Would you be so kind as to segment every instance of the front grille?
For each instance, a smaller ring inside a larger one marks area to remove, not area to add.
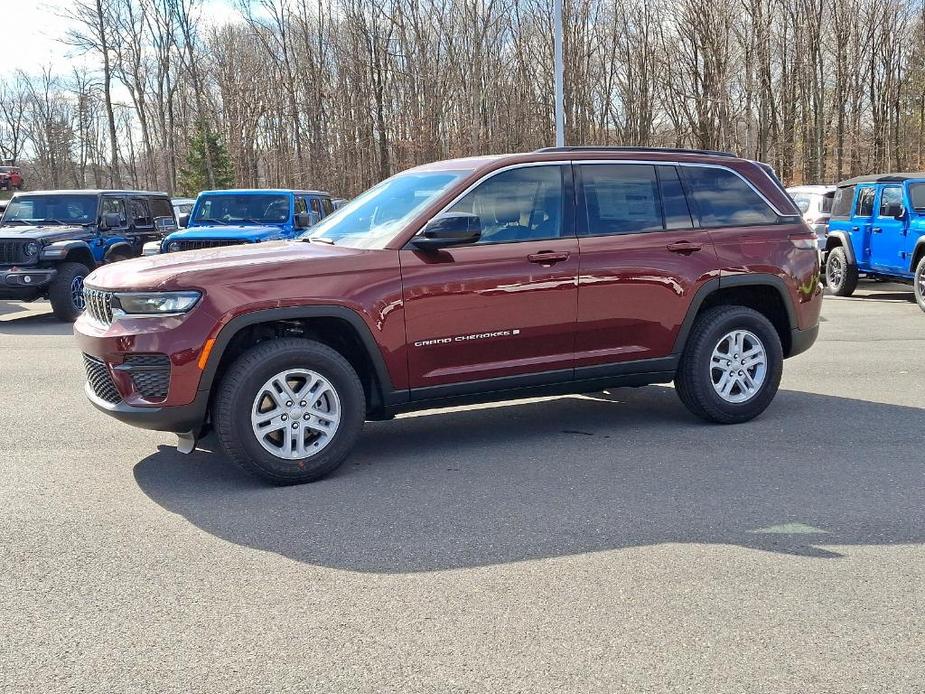
[[[0,240],[0,263],[5,264],[12,264],[24,261],[23,248],[25,242],[18,240]]]
[[[126,371],[131,375],[136,391],[147,400],[160,400],[166,398],[168,390],[170,377],[170,361],[168,356],[163,354],[141,354],[127,356],[123,364],[116,368]]]
[[[209,248],[239,245],[246,242],[236,239],[204,239],[200,240],[184,239],[170,242],[170,247],[177,243],[179,246],[178,251],[195,250]]]
[[[119,403],[122,399],[113,381],[108,367],[104,361],[83,353],[84,362],[87,375],[87,380],[94,394],[101,399],[111,403]]]
[[[85,285],[84,290],[85,303],[87,312],[93,320],[107,326],[111,324],[113,320],[113,311],[112,306],[113,292],[106,291],[92,288]]]

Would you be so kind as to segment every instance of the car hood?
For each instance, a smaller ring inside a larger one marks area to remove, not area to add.
[[[122,290],[183,289],[201,288],[207,291],[213,286],[225,286],[260,281],[265,278],[278,279],[289,276],[301,278],[312,275],[320,275],[350,271],[357,256],[376,252],[302,241],[276,241],[259,244],[248,244],[162,254],[127,260],[102,266],[87,277],[86,283],[97,288]]]
[[[188,227],[182,230],[171,233],[166,240],[170,241],[186,239],[226,239],[230,238],[251,239],[277,238],[283,231],[280,226],[268,225],[209,225]]]
[[[10,226],[8,227],[0,227],[0,239],[8,240],[13,239],[30,239],[48,242],[78,238],[90,234],[87,228],[79,226]]]

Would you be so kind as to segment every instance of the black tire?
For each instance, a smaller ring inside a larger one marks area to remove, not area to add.
[[[694,414],[708,421],[725,424],[741,423],[752,419],[762,413],[772,401],[779,387],[783,365],[783,352],[779,336],[775,328],[765,316],[753,309],[737,306],[718,306],[706,310],[697,318],[687,341],[675,379],[676,392],[684,405]],[[763,383],[751,397],[743,402],[733,403],[723,399],[713,386],[712,355],[723,337],[734,330],[746,330],[758,338],[764,347],[766,359],[766,369]]]
[[[859,273],[856,265],[849,263],[844,247],[838,246],[830,251],[827,257],[825,267],[825,278],[827,288],[834,294],[838,296],[852,296],[857,286]]]
[[[230,458],[247,472],[278,485],[296,484],[314,481],[330,473],[342,464],[352,449],[361,431],[365,418],[366,402],[363,388],[354,369],[341,354],[321,343],[301,338],[281,338],[259,344],[238,357],[226,372],[218,386],[213,403],[212,424],[222,448]],[[277,456],[265,449],[252,428],[251,411],[260,389],[270,378],[288,369],[310,369],[327,379],[336,392],[340,404],[341,422],[330,440],[319,452],[301,459],[288,459]]]
[[[922,311],[925,311],[925,254],[917,263],[913,281],[916,303]]]
[[[89,268],[80,263],[72,262],[64,262],[57,266],[57,274],[49,287],[48,296],[54,314],[60,321],[73,322],[80,316],[84,309],[82,299],[78,300],[75,294],[75,283],[78,279],[82,291],[83,280],[90,272]]]

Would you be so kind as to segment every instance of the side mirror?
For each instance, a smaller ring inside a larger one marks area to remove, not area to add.
[[[906,214],[904,206],[900,204],[892,206],[890,211],[895,219],[901,221],[905,218]]]
[[[421,233],[414,237],[411,242],[417,248],[423,250],[433,250],[448,247],[472,244],[479,240],[481,235],[481,223],[478,215],[465,213],[445,213],[432,218],[425,226]]]
[[[186,228],[188,226],[190,217],[189,213],[185,213],[180,215],[177,219],[178,226],[182,228]]]
[[[299,212],[295,214],[294,223],[295,227],[301,229],[307,229],[312,225],[312,221],[310,216],[308,212]]]
[[[121,227],[123,224],[122,216],[116,212],[107,212],[102,215],[100,227],[104,229],[112,229]]]

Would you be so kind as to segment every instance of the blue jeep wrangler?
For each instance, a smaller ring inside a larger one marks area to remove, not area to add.
[[[181,219],[180,226],[186,221],[186,228],[170,234],[158,245],[149,243],[144,250],[145,255],[152,254],[295,238],[334,210],[329,194],[318,191],[272,190],[220,190],[200,192],[188,220]]]
[[[852,295],[862,272],[867,278],[913,283],[917,303],[925,312],[925,174],[884,174],[853,178],[839,183],[835,194],[824,254],[826,286],[837,296]]]
[[[0,219],[0,300],[30,301],[48,297],[55,315],[61,320],[74,321],[84,309],[83,279],[100,264],[140,256],[144,244],[178,228],[169,198],[165,193],[107,190],[79,190],[18,193],[11,199]]]

